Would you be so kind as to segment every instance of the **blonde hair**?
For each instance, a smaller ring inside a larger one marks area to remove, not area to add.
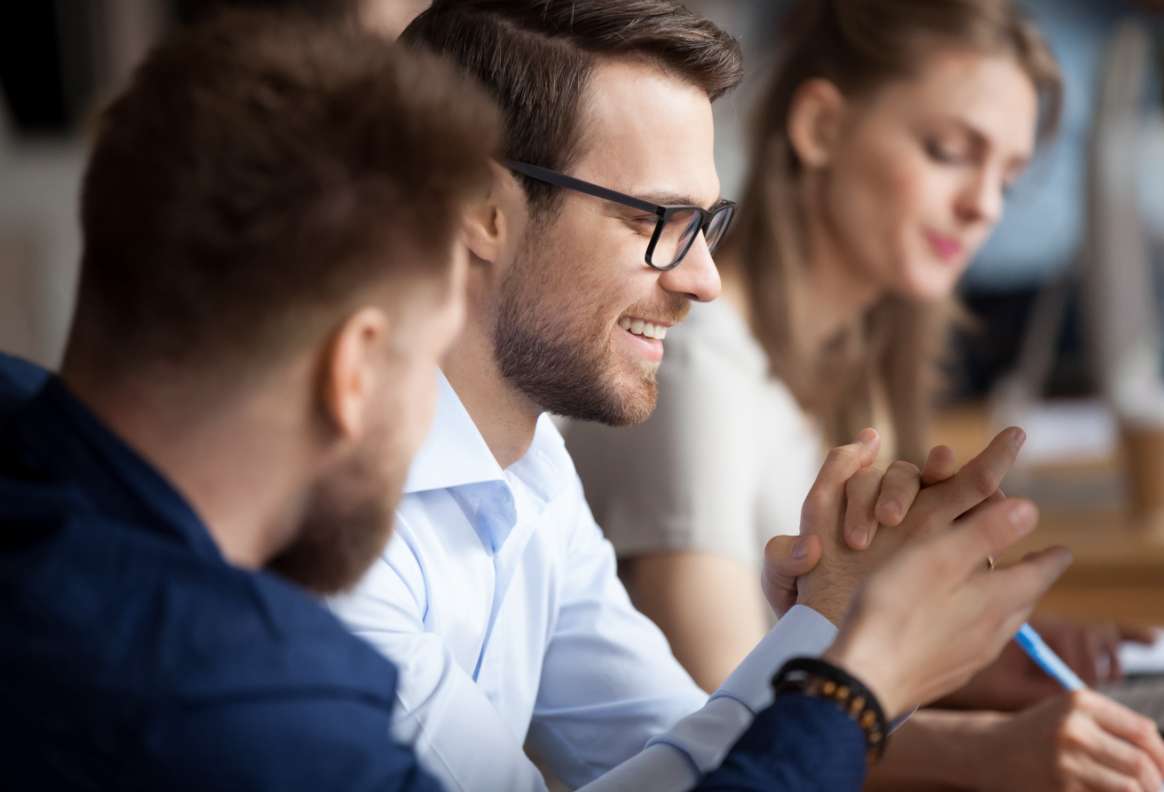
[[[1052,135],[1060,112],[1063,92],[1058,64],[1033,24],[1008,0],[799,0],[785,19],[778,46],[781,57],[756,113],[751,169],[734,232],[725,243],[724,270],[738,272],[749,296],[753,331],[768,355],[773,375],[784,381],[805,408],[821,419],[829,442],[840,442],[871,422],[876,391],[885,396],[899,457],[920,462],[926,452],[932,401],[938,384],[938,364],[957,307],[953,298],[931,305],[891,295],[857,318],[820,353],[805,349],[800,330],[805,324],[806,221],[800,186],[801,167],[786,131],[796,89],[811,78],[827,78],[848,95],[866,94],[891,81],[915,75],[933,49],[947,46],[1012,56],[1034,83],[1041,102],[1040,141]]]

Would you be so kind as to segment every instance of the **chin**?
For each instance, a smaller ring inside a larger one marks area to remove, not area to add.
[[[595,420],[606,425],[618,427],[640,424],[646,421],[654,411],[657,401],[657,388],[654,370],[630,372],[618,377],[604,389],[608,395],[602,408],[591,415],[590,420]]]
[[[634,425],[644,423],[653,413],[657,403],[657,391],[656,384],[652,381],[645,385],[631,398],[626,400],[623,412],[625,419],[622,425]]]
[[[965,267],[941,262],[934,262],[913,267],[901,288],[896,290],[900,297],[920,302],[938,302],[949,298],[954,292]]]

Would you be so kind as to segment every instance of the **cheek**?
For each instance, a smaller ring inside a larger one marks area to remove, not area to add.
[[[939,299],[949,295],[983,241],[978,234],[972,239],[966,236],[956,208],[960,176],[957,171],[927,163],[916,168],[911,180],[910,202],[904,211],[905,220],[900,237],[901,251],[897,290],[905,295],[925,300]],[[957,259],[944,258],[932,248],[926,236],[928,232],[957,236],[965,246]]]
[[[574,335],[581,333],[593,333],[595,329],[613,323],[628,307],[641,299],[636,291],[641,277],[644,282],[652,279],[644,260],[649,237],[637,234],[616,218],[590,215],[582,217],[568,228],[560,228],[547,248],[533,247],[532,253],[522,265],[520,295],[525,311],[538,316],[538,325]]]
[[[880,228],[880,235],[887,240],[893,249],[889,252],[897,258],[907,254],[902,248],[905,237],[917,232],[923,209],[933,198],[931,179],[925,164],[917,157],[899,154],[895,157],[884,157],[872,170],[871,180],[875,194],[877,218]]]
[[[942,205],[943,195],[942,181],[922,157],[898,149],[890,151],[869,150],[849,165],[844,179],[838,181],[832,193],[832,201],[842,207],[838,214],[843,220],[842,233],[849,256],[868,275],[890,289],[901,288],[922,249],[920,242],[926,214],[930,207]]]
[[[874,154],[868,154],[850,163],[840,163],[831,182],[828,212],[835,232],[841,239],[848,256],[863,270],[880,280],[888,276],[900,254],[900,231],[914,201],[913,196],[914,185],[910,172]]]

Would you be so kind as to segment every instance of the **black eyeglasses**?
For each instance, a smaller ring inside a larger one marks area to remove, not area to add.
[[[610,201],[656,215],[655,227],[645,254],[645,262],[655,270],[666,271],[678,266],[691,248],[699,232],[703,232],[709,251],[714,252],[730,226],[736,209],[736,203],[725,200],[718,201],[710,210],[694,205],[660,205],[628,195],[539,166],[505,159],[504,165],[509,169],[540,182]]]

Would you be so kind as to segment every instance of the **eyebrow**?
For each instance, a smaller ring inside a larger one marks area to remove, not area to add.
[[[658,191],[654,192],[633,192],[627,193],[645,201],[664,206],[673,205],[693,205],[710,209],[724,201],[722,195],[718,196],[711,204],[705,207],[700,200],[689,194],[666,191]]]

